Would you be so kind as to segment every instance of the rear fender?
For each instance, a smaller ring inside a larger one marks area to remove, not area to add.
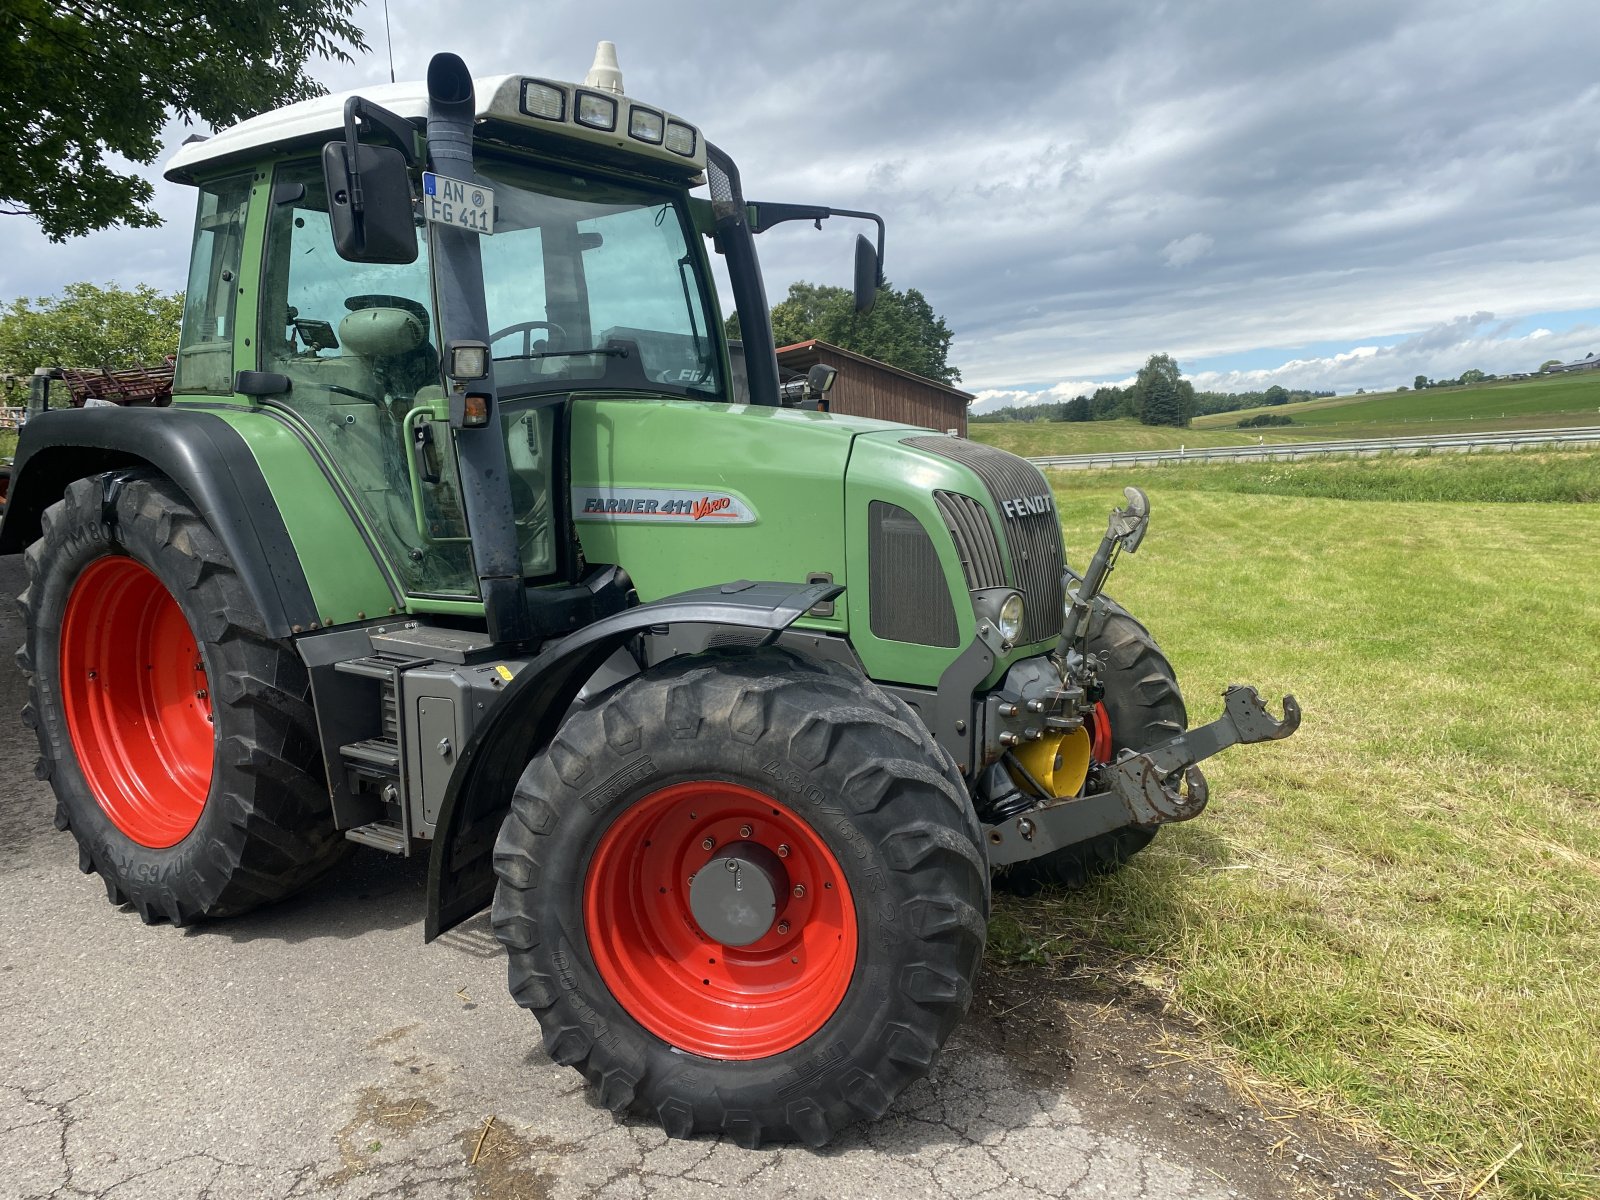
[[[494,892],[493,847],[519,777],[529,761],[549,744],[578,693],[617,649],[655,627],[702,624],[763,630],[775,637],[810,609],[843,593],[841,585],[741,581],[679,594],[604,618],[547,647],[520,672],[462,750],[440,810],[430,858],[428,910],[424,936],[430,941],[488,905]]]
[[[175,483],[224,544],[240,578],[265,621],[268,635],[280,639],[319,623],[313,597],[284,521],[252,451],[242,435],[215,415],[180,407],[140,409],[96,407],[42,412],[29,419],[20,440],[0,530],[0,554],[19,553],[40,536],[43,511],[61,498],[72,481],[111,470],[148,467]]]

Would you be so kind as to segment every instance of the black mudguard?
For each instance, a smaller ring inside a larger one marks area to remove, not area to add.
[[[0,554],[20,552],[40,536],[42,512],[61,497],[72,480],[119,469],[152,468],[177,485],[222,541],[272,637],[283,638],[319,622],[310,589],[274,498],[246,441],[231,426],[213,414],[180,407],[152,408],[98,407],[47,411],[29,418],[20,440],[0,530]]]
[[[763,629],[775,636],[816,605],[835,598],[845,590],[837,585],[741,581],[692,591],[633,608],[595,622],[545,649],[519,673],[463,748],[439,813],[430,861],[426,939],[430,941],[491,903],[494,889],[492,850],[516,784],[528,762],[548,745],[582,686],[617,648],[652,627],[697,624]]]

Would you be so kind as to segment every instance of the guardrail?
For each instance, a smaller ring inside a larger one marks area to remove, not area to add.
[[[1189,462],[1294,461],[1301,458],[1340,454],[1371,457],[1383,453],[1416,453],[1422,451],[1464,452],[1505,450],[1543,446],[1600,444],[1600,427],[1575,428],[1416,436],[1357,440],[1310,442],[1286,442],[1249,445],[1113,452],[1035,457],[1028,460],[1038,466],[1062,469],[1083,469],[1106,466]]]

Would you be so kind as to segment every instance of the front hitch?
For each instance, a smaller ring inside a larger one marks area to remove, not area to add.
[[[1283,719],[1273,718],[1254,687],[1234,684],[1224,691],[1224,713],[1215,722],[1183,733],[1142,752],[1125,751],[1115,762],[1099,769],[1100,788],[1087,796],[1049,800],[991,826],[986,833],[988,858],[993,867],[1035,858],[1131,824],[1148,827],[1191,819],[1204,810],[1210,793],[1198,763],[1233,745],[1284,739],[1295,732],[1301,721],[1301,709],[1292,694],[1283,698]]]
[[[1254,686],[1232,685],[1224,691],[1225,711],[1218,719],[1200,728],[1189,730],[1143,752],[1126,751],[1102,772],[1102,777],[1123,804],[1134,824],[1148,825],[1192,819],[1204,809],[1209,795],[1206,780],[1196,764],[1231,746],[1287,738],[1298,729],[1302,713],[1294,695],[1285,695],[1282,704],[1284,715],[1281,721],[1270,715]]]

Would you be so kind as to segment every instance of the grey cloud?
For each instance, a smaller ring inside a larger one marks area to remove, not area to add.
[[[1593,14],[1576,0],[1525,3],[1114,3],[819,3],[760,20],[729,0],[700,5],[692,22],[665,5],[507,7],[482,13],[467,47],[458,13],[412,0],[391,2],[400,74],[418,77],[434,49],[457,49],[480,74],[508,70],[581,77],[599,37],[616,40],[628,90],[683,113],[739,159],[750,196],[878,209],[888,219],[888,275],[899,286],[918,286],[955,331],[953,358],[972,388],[1028,391],[1076,380],[1125,378],[1153,351],[1187,358],[1425,329],[1476,309],[1510,316],[1600,304],[1600,248],[1590,249],[1600,210],[1600,98],[1582,37]],[[64,249],[33,242],[0,224],[11,252],[0,265],[0,294],[49,291],[102,265],[164,273],[168,286],[180,286],[189,199],[162,196],[168,230],[104,235]],[[846,283],[852,227],[784,228],[763,238],[771,297],[797,278]],[[387,78],[379,13],[367,10],[378,54],[323,76],[335,88]]]

